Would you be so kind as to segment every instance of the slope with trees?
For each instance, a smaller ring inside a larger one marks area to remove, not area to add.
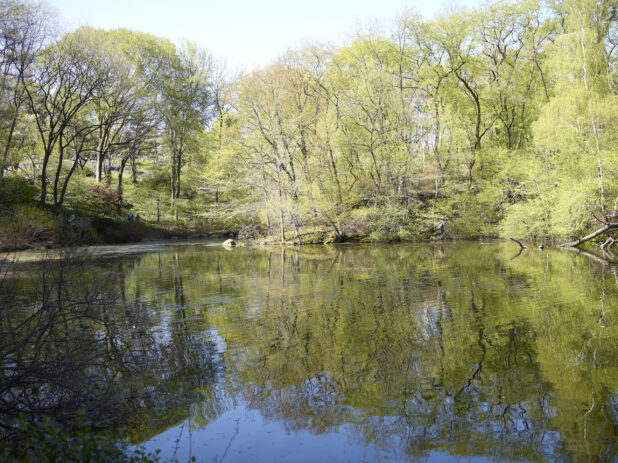
[[[2,1],[2,74],[0,146],[4,217],[10,216],[12,207],[37,199],[40,207],[85,217],[106,216],[90,199],[92,188],[109,190],[153,223],[254,236],[269,235],[278,241],[312,242],[354,240],[384,241],[513,236],[526,240],[548,240],[576,246],[590,236],[609,237],[616,227],[618,201],[617,102],[617,5],[615,0],[493,1],[476,10],[449,10],[430,22],[410,13],[396,19],[391,33],[361,32],[341,47],[313,44],[289,51],[264,68],[245,73],[230,73],[205,50],[192,43],[177,46],[164,38],[127,30],[104,31],[85,27],[61,36],[52,17],[34,1]]]

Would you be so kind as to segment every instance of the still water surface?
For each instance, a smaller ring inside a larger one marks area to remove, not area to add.
[[[280,248],[237,248],[230,250],[204,245],[172,246],[156,252],[101,259],[81,274],[106,282],[104,289],[122,326],[110,348],[131,352],[131,373],[119,373],[128,402],[127,436],[172,461],[236,462],[513,461],[610,461],[617,456],[618,403],[618,282],[616,267],[565,251],[520,250],[512,243],[449,243],[434,245],[418,244]]]

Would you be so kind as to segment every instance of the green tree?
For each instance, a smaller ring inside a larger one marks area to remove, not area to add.
[[[615,222],[618,200],[618,134],[615,129],[618,122],[618,86],[616,81],[615,52],[615,32],[618,19],[615,1],[578,1],[565,2],[564,30],[557,38],[550,50],[550,63],[556,84],[555,94],[542,109],[539,119],[534,125],[535,144],[544,165],[546,197],[550,234],[561,237],[571,237],[593,226]]]
[[[169,62],[165,79],[161,84],[161,100],[157,106],[165,125],[164,134],[169,151],[171,168],[171,198],[172,202],[181,195],[181,175],[182,167],[187,163],[186,154],[195,153],[199,150],[200,137],[211,118],[212,112],[212,105],[210,89],[213,67],[211,54],[191,43],[187,43],[175,54],[166,56]]]
[[[31,76],[36,60],[49,39],[51,35],[50,15],[45,6],[39,3],[10,0],[3,0],[0,4],[0,92],[2,96],[0,100],[0,112],[1,116],[0,131],[0,178],[4,177],[5,172],[8,168],[18,166],[20,159],[16,152],[20,144],[19,136],[27,132],[28,116],[26,109],[26,101],[27,97],[25,83]]]

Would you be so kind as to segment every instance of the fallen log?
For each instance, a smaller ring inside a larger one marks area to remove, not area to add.
[[[575,241],[570,242],[558,245],[557,247],[563,248],[570,247],[576,247],[596,237],[615,229],[618,229],[618,223],[610,223],[612,224],[607,224],[601,228],[590,234],[586,236]]]

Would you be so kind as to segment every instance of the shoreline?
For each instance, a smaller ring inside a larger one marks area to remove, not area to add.
[[[281,242],[275,239],[262,238],[258,239],[232,239],[235,244],[230,246],[224,244],[232,234],[220,233],[210,234],[204,233],[197,236],[178,235],[164,238],[146,239],[134,242],[122,243],[83,245],[65,248],[58,246],[48,248],[41,246],[23,250],[0,251],[0,270],[14,264],[24,264],[56,260],[67,254],[61,251],[71,252],[75,257],[112,258],[161,251],[173,246],[200,246],[226,249],[230,251],[236,248],[268,248],[276,247],[292,248],[342,246],[399,245],[403,244],[414,245],[433,245],[460,242],[467,242],[477,244],[505,243],[510,240],[505,238],[450,239],[438,240],[408,241],[372,241],[350,240],[332,243],[306,242],[299,243],[292,240]],[[604,265],[618,265],[618,261],[596,254],[595,249],[567,248],[559,248],[551,244],[547,249],[562,249],[586,256],[596,261],[603,261]],[[530,250],[536,250],[535,246],[530,248]]]

